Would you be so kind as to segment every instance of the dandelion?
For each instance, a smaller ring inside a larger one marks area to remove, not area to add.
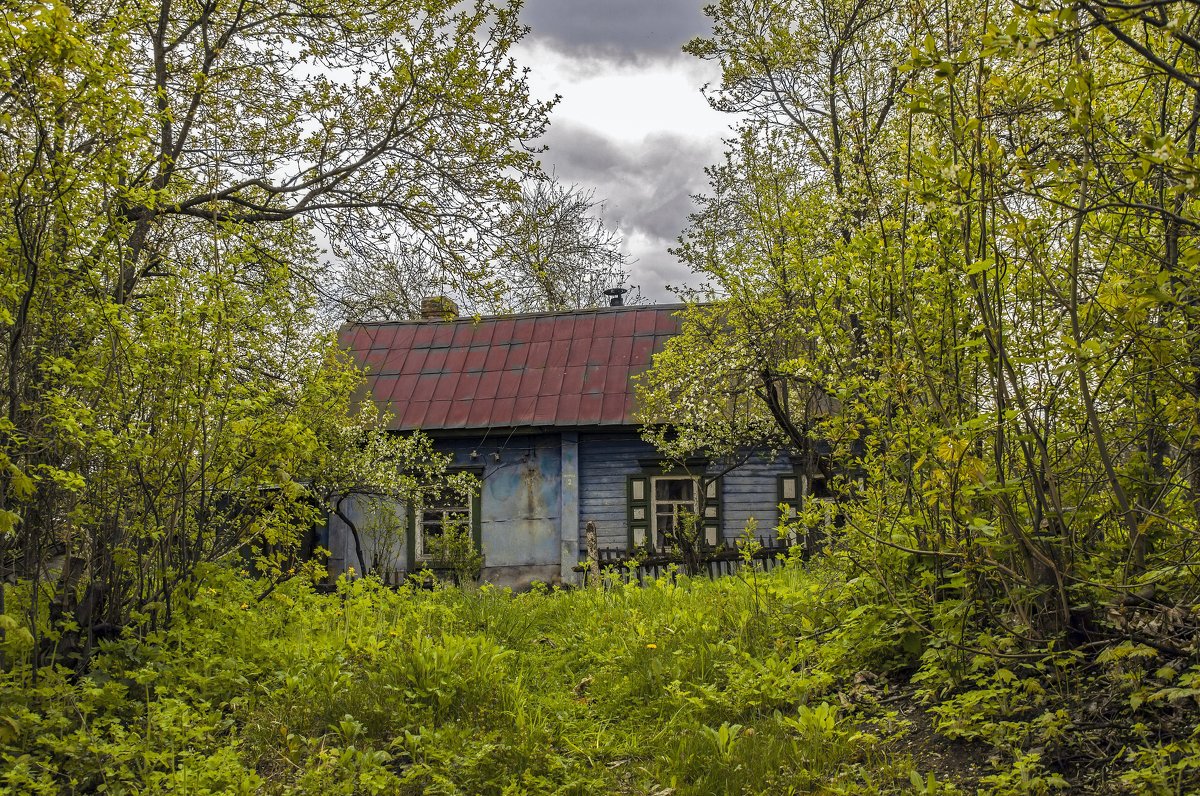
[[[246,610],[249,608],[248,603],[243,602],[240,606],[242,610]]]
[[[648,643],[645,645],[647,649],[657,649],[657,644],[653,643]]]

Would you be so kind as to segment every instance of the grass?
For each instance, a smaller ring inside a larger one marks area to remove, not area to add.
[[[660,580],[643,587],[618,585],[608,590],[510,592],[497,589],[391,590],[371,580],[340,581],[335,594],[317,594],[297,580],[256,601],[261,585],[228,569],[212,569],[170,632],[108,644],[88,677],[73,682],[66,672],[16,666],[0,680],[0,784],[10,793],[520,794],[955,793],[965,786],[997,793],[1049,793],[1069,787],[1061,774],[1046,768],[1047,738],[1070,739],[1073,719],[1048,691],[1035,716],[1013,713],[1030,707],[1031,676],[978,674],[977,682],[933,696],[946,683],[937,648],[910,644],[915,630],[903,614],[878,601],[867,583],[843,576],[828,561],[808,569],[795,566],[750,578]],[[1147,744],[1128,750],[1133,772],[1112,780],[1115,790],[1168,792],[1194,775],[1195,748]],[[947,749],[972,762],[972,782],[948,778]],[[11,638],[6,651],[11,660],[22,652]],[[920,716],[919,732],[905,719]]]

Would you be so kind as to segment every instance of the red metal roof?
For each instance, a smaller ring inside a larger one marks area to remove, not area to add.
[[[562,427],[636,425],[633,377],[645,371],[654,355],[679,331],[679,304],[462,319],[358,324],[342,328],[341,343],[368,372],[368,387],[375,400],[391,417],[389,428],[434,430],[557,426]]]

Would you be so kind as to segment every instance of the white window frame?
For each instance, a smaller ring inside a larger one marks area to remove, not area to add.
[[[424,562],[433,561],[433,554],[425,549],[425,532],[426,524],[425,511],[438,511],[441,515],[441,526],[444,530],[449,515],[460,514],[465,515],[466,529],[469,534],[473,534],[473,501],[468,497],[464,504],[451,505],[447,503],[430,507],[424,504],[418,504],[414,513],[414,543],[415,547],[414,556],[415,560]]]
[[[657,475],[650,477],[649,492],[647,503],[647,508],[649,513],[648,524],[648,529],[652,549],[657,550],[662,549],[662,540],[657,523],[659,518],[658,505],[664,505],[685,506],[684,501],[661,500],[657,499],[657,484],[661,481],[692,481],[692,496],[690,508],[693,514],[699,514],[700,479],[696,476],[676,475]],[[677,516],[677,512],[673,512],[672,517]]]

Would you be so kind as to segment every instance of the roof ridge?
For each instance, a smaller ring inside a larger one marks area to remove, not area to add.
[[[554,317],[640,310],[667,311],[676,311],[691,306],[690,302],[678,302],[669,304],[643,305],[626,305],[618,307],[603,307],[555,311],[546,311],[489,315],[466,315],[442,320],[416,319],[346,322],[342,328],[351,327],[400,325],[418,325],[459,323],[531,318]]]

